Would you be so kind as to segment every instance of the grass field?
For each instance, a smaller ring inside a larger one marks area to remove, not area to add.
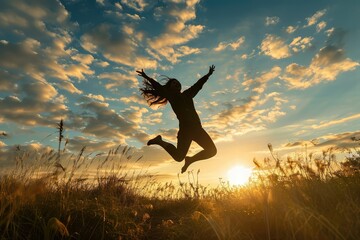
[[[224,182],[220,182],[218,187],[209,188],[203,186],[197,181],[199,173],[189,172],[189,182],[162,183],[145,174],[134,174],[124,168],[122,159],[132,161],[128,148],[111,150],[108,155],[101,158],[84,156],[84,151],[60,161],[57,152],[51,151],[42,154],[36,158],[36,164],[26,164],[26,159],[29,155],[23,154],[16,157],[17,167],[0,178],[0,239],[207,239],[263,239],[360,239],[360,195],[359,152],[354,151],[341,164],[334,160],[330,150],[324,151],[322,157],[316,158],[310,154],[293,159],[279,159],[269,144],[270,157],[261,161],[253,160],[256,170],[249,184],[241,187],[233,187]],[[93,165],[97,166],[92,183],[84,174],[85,169]]]

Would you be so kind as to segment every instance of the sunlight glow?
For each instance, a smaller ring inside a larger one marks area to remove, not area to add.
[[[249,182],[249,180],[252,174],[252,169],[246,167],[240,166],[235,166],[229,170],[227,175],[228,177],[229,183],[232,185],[244,185]]]

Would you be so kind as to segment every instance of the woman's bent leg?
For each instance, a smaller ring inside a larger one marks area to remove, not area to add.
[[[162,139],[160,135],[159,135],[153,139],[149,140],[148,145],[153,145],[155,144],[160,146],[166,150],[172,157],[175,161],[181,162],[185,157],[187,153],[190,146],[192,140],[186,134],[182,134],[179,130],[177,147],[176,147],[172,144],[163,140]]]
[[[212,157],[216,155],[217,151],[216,147],[213,141],[206,131],[203,129],[198,130],[200,131],[196,131],[196,136],[194,136],[194,141],[198,143],[203,149],[192,157],[186,157],[185,160],[185,164],[182,169],[182,173],[186,171],[189,166],[193,163],[197,161],[207,159]]]

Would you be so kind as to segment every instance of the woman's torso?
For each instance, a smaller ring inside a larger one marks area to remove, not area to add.
[[[194,103],[192,98],[183,93],[182,93],[175,96],[173,96],[168,99],[174,112],[176,115],[179,121],[180,126],[190,126],[194,127],[197,126],[201,126],[201,122],[199,117],[195,109]]]

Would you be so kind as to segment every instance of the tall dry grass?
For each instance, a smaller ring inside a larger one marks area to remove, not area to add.
[[[158,182],[144,171],[139,173],[131,170],[125,166],[140,159],[132,155],[131,148],[120,146],[103,155],[88,154],[85,147],[77,154],[67,154],[63,151],[50,150],[37,155],[36,159],[26,158],[33,155],[20,152],[16,157],[17,167],[6,175],[0,177],[0,239],[207,239],[315,239],[360,239],[360,177],[359,170],[360,152],[356,149],[351,150],[343,162],[336,161],[333,148],[317,154],[307,152],[289,157],[281,158],[269,144],[270,156],[261,161],[254,160],[255,170],[250,183],[245,186],[235,187],[222,180],[217,187],[204,186],[198,181],[200,171],[188,173],[187,182],[169,183]],[[31,164],[26,163],[31,160]]]

